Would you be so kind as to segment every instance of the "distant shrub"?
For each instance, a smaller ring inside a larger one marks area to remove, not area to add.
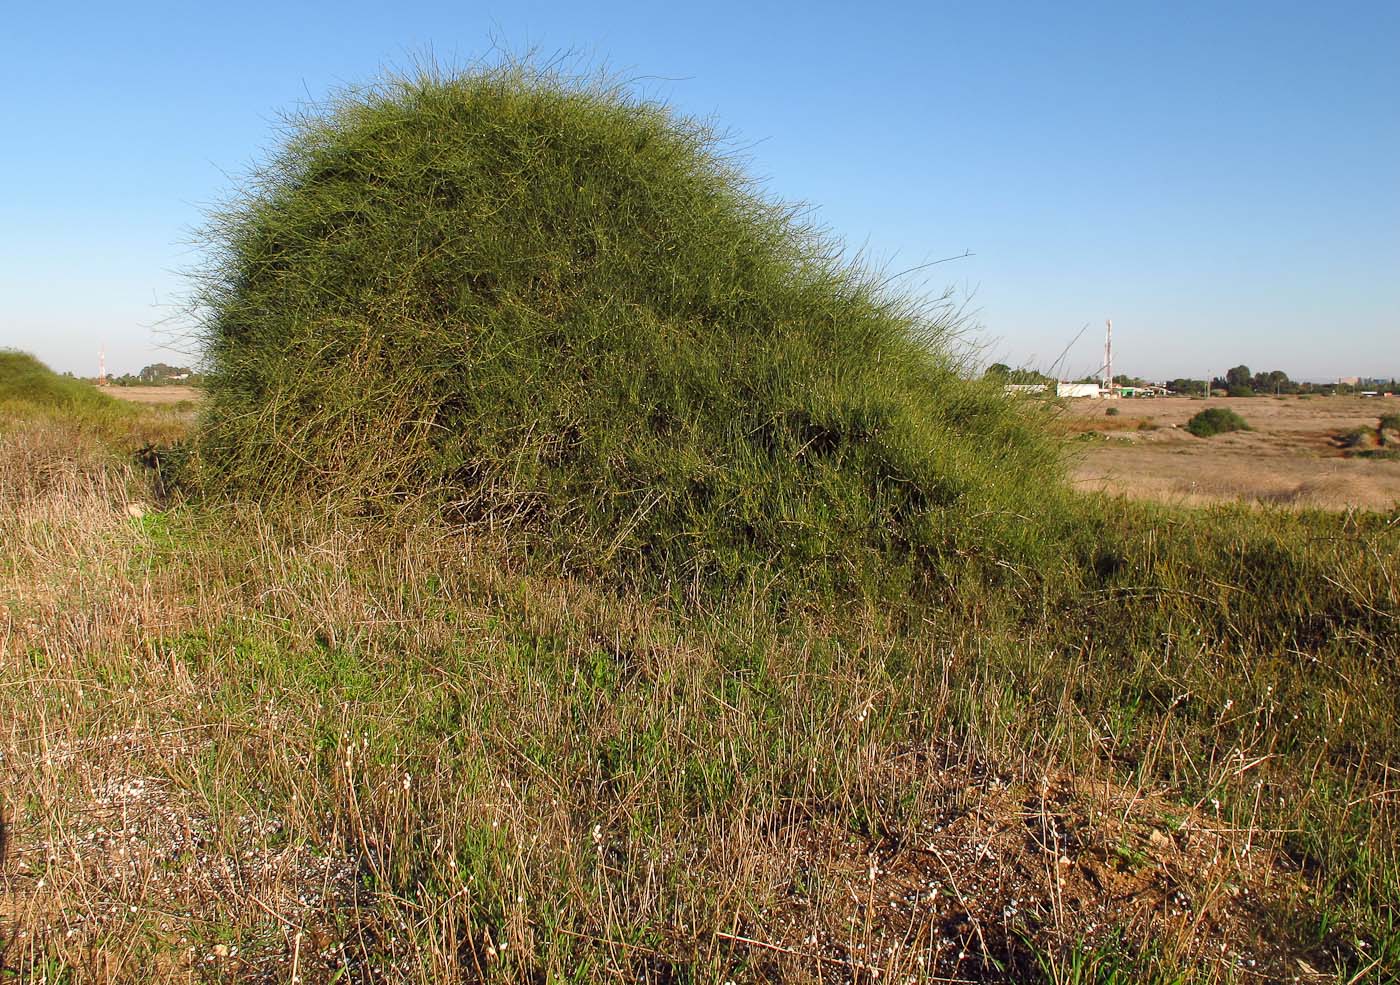
[[[1119,416],[1120,412],[1119,408],[1115,406],[1109,406],[1105,412],[1106,416]]]
[[[1255,392],[1250,387],[1244,386],[1230,386],[1227,391],[1228,396],[1234,398],[1251,397],[1255,396]]]
[[[1195,436],[1204,438],[1227,432],[1251,430],[1250,426],[1239,414],[1227,408],[1213,407],[1202,411],[1192,417],[1185,425],[1185,429]]]
[[[1386,414],[1379,417],[1377,428],[1377,436],[1379,443],[1383,445],[1387,444],[1387,440],[1385,434],[1386,431],[1400,432],[1400,414]]]
[[[1140,431],[1144,431],[1157,430],[1160,426],[1150,418],[1140,421],[1136,428]]]

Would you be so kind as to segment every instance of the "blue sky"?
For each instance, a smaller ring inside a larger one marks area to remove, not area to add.
[[[935,267],[910,289],[956,288],[975,307],[987,357],[1046,367],[1089,325],[1063,364],[1072,376],[1098,368],[1104,317],[1114,318],[1117,369],[1147,376],[1201,375],[1241,363],[1307,378],[1400,372],[1400,3],[1366,4],[907,4],[857,10],[855,5],[487,3],[22,5],[6,11],[0,53],[0,345],[29,349],[58,369],[93,374],[99,345],[116,372],[189,359],[160,347],[180,331],[181,272],[196,261],[189,232],[243,171],[276,145],[278,112],[432,52],[440,62],[465,63],[493,48],[570,50],[642,80],[641,87],[688,113],[713,117],[734,133],[773,195],[806,202],[851,247],[896,270],[970,250],[973,256]]]

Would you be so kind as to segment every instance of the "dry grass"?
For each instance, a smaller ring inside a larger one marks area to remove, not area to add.
[[[180,404],[185,403],[196,404],[203,400],[203,391],[195,387],[176,385],[167,386],[111,386],[104,388],[102,392],[117,399],[139,404]]]
[[[906,632],[879,610],[817,611],[779,626],[757,600],[719,610],[601,594],[590,584],[534,574],[506,548],[426,526],[379,537],[336,517],[271,517],[255,512],[151,511],[148,481],[80,428],[45,419],[0,433],[0,794],[8,847],[0,878],[0,965],[48,981],[872,981],[1023,980],[1068,955],[1127,936],[1144,977],[1188,969],[1196,981],[1281,980],[1307,969],[1362,969],[1389,945],[1358,918],[1360,868],[1347,887],[1304,835],[1322,824],[1392,866],[1396,776],[1365,751],[1376,729],[1357,668],[1307,672],[1308,703],[1291,704],[1297,683],[1250,681],[1251,668],[1222,652],[1175,663],[1152,657],[1154,699],[1097,698],[1084,668],[1116,666],[1096,641],[1066,651],[1039,630],[1006,634],[992,621]]]

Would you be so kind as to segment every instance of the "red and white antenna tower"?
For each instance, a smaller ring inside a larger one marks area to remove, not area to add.
[[[107,381],[105,365],[105,346],[100,348],[99,353],[99,367],[98,386],[107,386]]]
[[[1104,380],[1103,387],[1109,396],[1113,395],[1112,343],[1112,322],[1109,318],[1106,322],[1106,334],[1104,356]]]

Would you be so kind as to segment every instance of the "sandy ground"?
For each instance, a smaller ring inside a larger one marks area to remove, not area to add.
[[[124,386],[108,386],[103,388],[103,392],[115,398],[143,404],[167,404],[185,401],[199,401],[203,394],[196,387],[172,385],[166,386],[128,387]]]
[[[1106,416],[1107,403],[1094,400],[1073,401],[1065,424],[1092,437],[1077,446],[1073,479],[1082,488],[1110,490],[1134,497],[1188,503],[1239,501],[1268,503],[1305,508],[1389,510],[1400,507],[1400,461],[1346,458],[1333,438],[1357,427],[1374,427],[1380,414],[1400,413],[1400,398],[1256,397],[1203,400],[1168,398],[1114,401],[1120,412],[1115,418]],[[1209,406],[1226,406],[1240,414],[1255,430],[1198,439],[1181,428],[1191,416]],[[1156,430],[1136,430],[1142,421],[1156,426]]]

